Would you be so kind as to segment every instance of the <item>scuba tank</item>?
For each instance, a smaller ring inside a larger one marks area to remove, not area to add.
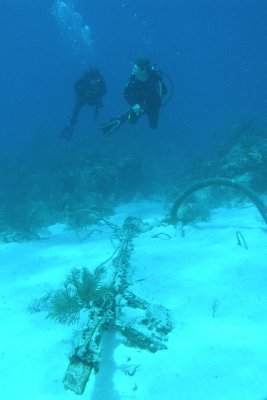
[[[169,94],[165,101],[161,104],[161,107],[163,107],[171,101],[173,94],[174,86],[173,81],[169,74],[164,71],[157,68],[155,63],[151,66],[151,70],[156,72],[161,77],[162,83],[164,78],[168,83],[168,87],[166,84],[167,91]]]

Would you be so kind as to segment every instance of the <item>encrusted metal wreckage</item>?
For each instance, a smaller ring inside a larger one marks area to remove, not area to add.
[[[63,380],[65,388],[71,390],[77,394],[83,393],[92,371],[98,372],[100,367],[101,353],[100,348],[103,335],[109,328],[116,329],[125,337],[128,344],[135,347],[146,349],[151,352],[166,349],[167,336],[172,328],[172,323],[170,313],[164,306],[152,304],[137,296],[129,290],[131,275],[131,270],[129,261],[133,246],[133,239],[138,231],[139,220],[135,218],[129,218],[124,223],[123,230],[116,229],[116,234],[119,239],[119,245],[112,261],[114,272],[114,276],[111,289],[106,297],[104,302],[100,307],[96,306],[91,310],[87,324],[76,338],[75,344],[69,357],[69,364]]]

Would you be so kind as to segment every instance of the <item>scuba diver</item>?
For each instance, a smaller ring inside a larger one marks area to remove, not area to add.
[[[75,82],[74,87],[76,95],[76,99],[75,104],[70,122],[68,126],[64,128],[60,135],[61,138],[69,139],[72,137],[74,129],[78,119],[78,116],[82,108],[86,104],[91,107],[95,107],[95,111],[94,118],[96,119],[98,114],[99,108],[103,107],[102,98],[106,92],[106,83],[99,71],[96,67],[92,67],[85,72],[82,78]]]
[[[159,111],[162,106],[162,99],[167,93],[167,88],[163,80],[162,72],[153,67],[150,63],[150,60],[146,58],[139,58],[134,62],[132,73],[125,87],[124,93],[124,97],[131,107],[131,108],[117,118],[114,118],[107,123],[101,124],[100,128],[105,136],[109,135],[113,131],[119,128],[123,123],[128,121],[129,124],[135,124],[142,115],[147,115],[149,126],[153,129],[157,128],[159,117]]]

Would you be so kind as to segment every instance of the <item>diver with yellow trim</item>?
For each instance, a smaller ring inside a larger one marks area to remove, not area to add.
[[[124,90],[124,97],[131,107],[131,108],[117,118],[113,118],[110,122],[100,125],[103,134],[107,136],[113,131],[119,128],[121,124],[127,122],[130,124],[135,124],[143,114],[148,117],[149,126],[153,129],[157,128],[159,117],[159,111],[162,106],[162,97],[167,94],[167,88],[163,80],[162,73],[152,66],[148,58],[138,58],[134,63],[132,71]]]
[[[167,89],[164,83],[161,75],[155,68],[151,66],[149,59],[145,58],[139,58],[134,62],[132,73],[125,87],[124,94],[125,99],[132,106],[132,112],[129,113],[128,122],[132,124],[136,123],[139,118],[143,113],[148,117],[149,126],[153,129],[158,128],[159,112],[161,105],[163,96],[167,94]]]

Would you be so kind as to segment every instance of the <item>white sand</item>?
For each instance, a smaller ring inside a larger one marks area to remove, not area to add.
[[[78,327],[57,325],[51,320],[46,319],[44,313],[28,314],[26,308],[33,298],[42,296],[48,289],[56,289],[73,267],[83,267],[94,268],[112,254],[111,229],[101,226],[102,233],[95,232],[81,243],[74,232],[66,231],[64,226],[56,225],[43,234],[43,240],[26,243],[1,244],[0,295],[0,357],[0,388],[1,400],[59,400],[68,399],[113,400],[117,399],[130,400],[265,400],[267,392],[267,230],[254,207],[231,210],[223,209],[214,210],[210,221],[185,228],[185,238],[171,226],[155,228],[134,238],[134,251],[131,257],[133,280],[132,291],[154,303],[163,305],[171,310],[174,328],[169,335],[168,349],[154,353],[125,346],[122,338],[115,332],[108,332],[104,340],[100,373],[91,378],[83,395],[79,396],[63,389],[62,379],[68,364],[68,354],[71,348],[72,335]],[[121,226],[127,215],[136,216],[154,224],[165,216],[161,204],[146,202],[121,206],[110,220]],[[242,232],[249,248],[237,245],[236,231]],[[134,376],[129,376],[125,371],[138,365]],[[171,238],[161,235],[151,238],[158,233],[167,233]]]

